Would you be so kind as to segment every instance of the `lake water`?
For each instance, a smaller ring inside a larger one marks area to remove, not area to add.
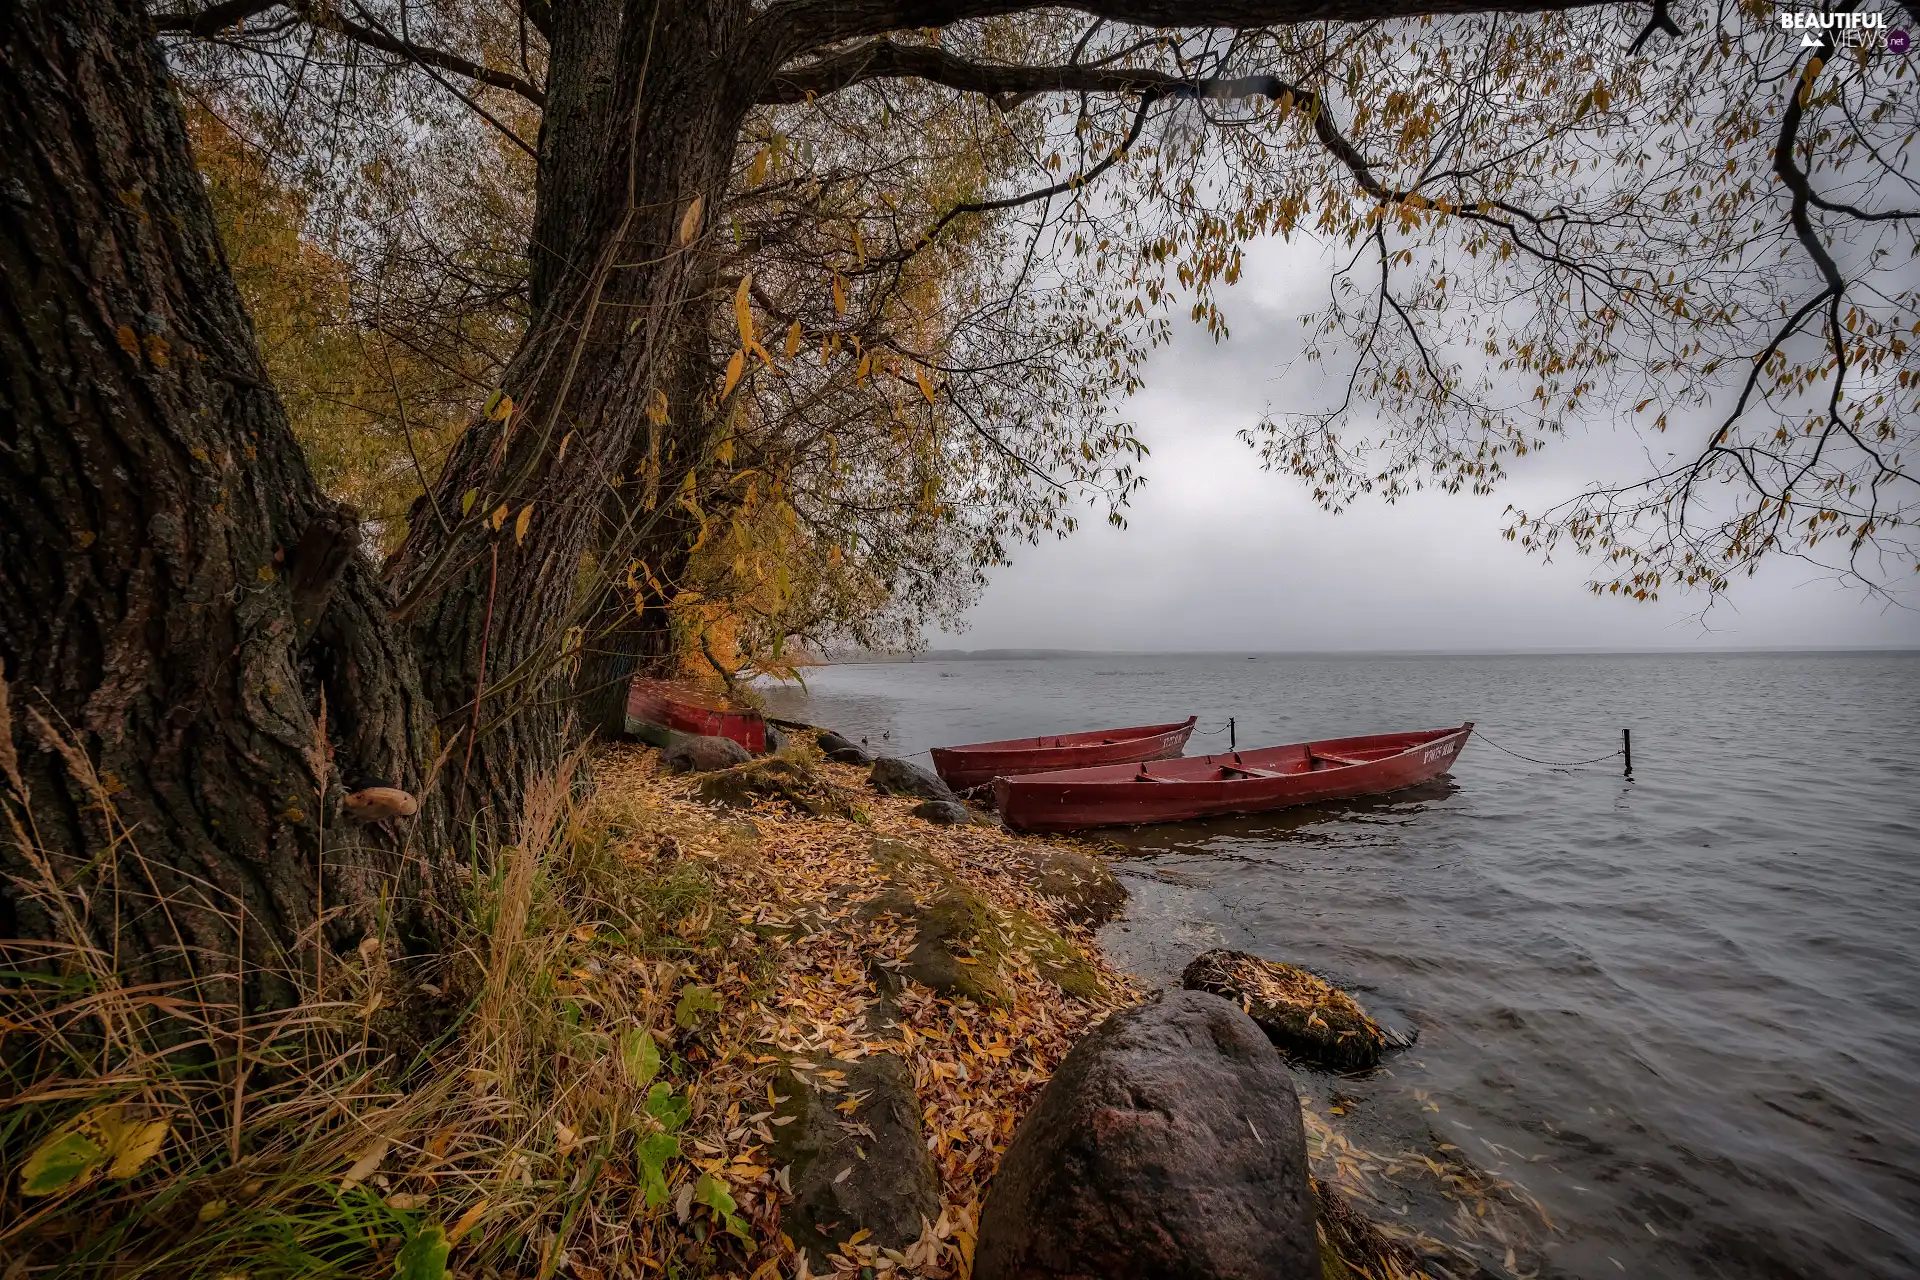
[[[1887,1277],[1920,1275],[1920,654],[1358,657],[1141,656],[847,665],[809,672],[810,691],[775,690],[776,712],[831,726],[896,755],[937,745],[1197,716],[1208,730],[1235,716],[1240,746],[1476,722],[1480,729],[1447,782],[1394,801],[1109,833],[1134,856],[1119,864],[1136,896],[1129,916],[1102,936],[1121,960],[1153,981],[1170,981],[1198,950],[1223,944],[1310,966],[1403,1013],[1422,1038],[1369,1087],[1387,1103],[1418,1096],[1434,1134],[1537,1198],[1556,1226],[1540,1246],[1551,1273],[1578,1276]],[[1567,770],[1526,763],[1487,744],[1554,761],[1612,752],[1625,725],[1633,729],[1635,779],[1622,779],[1618,760]],[[1193,754],[1225,748],[1224,732],[1192,742]]]

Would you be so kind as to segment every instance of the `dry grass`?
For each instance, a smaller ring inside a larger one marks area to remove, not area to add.
[[[1008,999],[988,1006],[909,987],[885,1037],[868,1030],[868,962],[898,965],[910,941],[901,920],[857,921],[858,906],[882,885],[869,851],[876,831],[903,834],[934,856],[906,874],[962,880],[1008,915],[1053,920],[1051,902],[1020,886],[1019,840],[992,831],[939,831],[904,816],[912,802],[873,797],[861,822],[753,813],[754,836],[738,817],[692,803],[685,780],[657,777],[652,751],[617,750],[532,789],[513,843],[473,885],[468,925],[449,954],[400,969],[391,940],[373,936],[317,974],[309,961],[274,975],[299,995],[289,1009],[247,1019],[208,991],[131,988],[88,943],[67,891],[50,881],[19,886],[70,919],[69,938],[37,948],[13,947],[0,1005],[0,1275],[27,1275],[607,1277],[792,1274],[796,1259],[778,1230],[779,1176],[768,1155],[773,1065],[790,1058],[832,1088],[830,1058],[900,1050],[911,1064],[945,1192],[943,1212],[916,1248],[894,1256],[869,1244],[849,1247],[835,1268],[936,1276],[967,1273],[980,1193],[1022,1110],[1082,1030],[1132,993],[1125,977],[1101,967],[1102,999],[1072,999],[1044,977],[1015,938],[996,957]],[[402,1058],[393,1022],[429,1005],[448,1021],[435,1043]],[[31,850],[31,817],[9,777],[11,838]]]

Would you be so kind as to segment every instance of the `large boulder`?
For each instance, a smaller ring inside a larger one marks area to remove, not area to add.
[[[809,1079],[794,1071],[783,1071],[776,1083],[777,1109],[773,1155],[788,1167],[791,1198],[782,1215],[781,1228],[810,1258],[810,1267],[817,1275],[828,1271],[830,1254],[857,1232],[868,1231],[874,1244],[899,1251],[921,1238],[923,1223],[940,1217],[940,1184],[921,1126],[921,1110],[909,1068],[897,1054],[874,1054],[859,1059],[819,1061],[823,1072]],[[829,1090],[824,1069],[843,1073]],[[848,1113],[837,1109],[847,1100],[857,1103]]]
[[[869,783],[877,789],[889,795],[915,797],[925,800],[955,800],[955,794],[937,775],[928,770],[896,757],[882,757],[875,760],[869,775]]]
[[[1376,1024],[1350,995],[1306,970],[1242,952],[1222,949],[1203,953],[1191,962],[1181,976],[1183,987],[1219,994],[1243,1006],[1274,1044],[1293,1057],[1336,1071],[1366,1070],[1377,1066],[1390,1041],[1386,1032]]]
[[[873,756],[862,747],[849,744],[829,751],[825,754],[828,760],[838,763],[865,766],[873,762]]]
[[[731,739],[715,736],[678,736],[663,754],[663,764],[668,770],[679,773],[708,772],[726,769],[751,760],[751,754],[744,746]]]
[[[805,766],[787,758],[770,756],[703,776],[695,786],[695,797],[708,803],[745,808],[760,800],[778,800],[801,812],[816,816],[852,817],[857,812],[852,795]]]
[[[1318,1280],[1321,1270],[1300,1107],[1288,1069],[1256,1025],[1227,1000],[1197,991],[1169,991],[1152,1002],[1113,1015],[1073,1048],[1016,1133],[996,1173],[982,1212],[973,1271],[974,1280],[1061,1280],[1066,1277],[1151,1277],[1155,1280]]]
[[[829,754],[835,751],[856,746],[851,740],[831,730],[822,730],[816,736],[816,742],[822,753]]]

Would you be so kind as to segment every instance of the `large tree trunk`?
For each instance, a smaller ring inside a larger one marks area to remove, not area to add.
[[[340,910],[328,930],[334,941],[358,941],[379,901],[422,902],[418,882],[396,886],[406,867],[434,868],[443,849],[427,816],[410,838],[343,826],[337,803],[342,780],[365,774],[421,791],[431,759],[431,722],[409,649],[350,518],[319,492],[272,390],[219,243],[162,59],[134,0],[14,0],[0,8],[0,156],[0,532],[0,655],[11,702],[10,731],[0,736],[0,796],[21,825],[0,828],[0,937],[57,939],[66,931],[50,913],[49,877],[84,907],[80,932],[123,968],[176,976],[230,971],[243,933],[252,1003],[286,996],[272,975],[312,948],[319,912]]]
[[[478,816],[552,762],[571,731],[595,727],[570,714],[563,665],[571,640],[591,631],[608,597],[581,573],[590,561],[624,579],[625,557],[658,537],[671,544],[669,505],[680,479],[701,461],[706,414],[676,410],[671,428],[653,450],[663,499],[620,539],[607,536],[605,486],[631,470],[649,436],[648,403],[669,381],[676,335],[694,298],[706,219],[686,221],[696,198],[710,213],[722,200],[738,134],[766,69],[743,67],[738,53],[753,10],[742,0],[632,0],[617,25],[617,46],[608,57],[605,13],[556,7],[549,113],[542,130],[542,180],[534,225],[536,318],[502,382],[516,405],[510,419],[477,423],[456,446],[438,487],[441,510],[468,512],[450,529],[417,521],[393,568],[442,732],[466,734],[453,766],[460,813]],[[683,244],[681,225],[699,233]],[[522,538],[518,519],[531,506]]]

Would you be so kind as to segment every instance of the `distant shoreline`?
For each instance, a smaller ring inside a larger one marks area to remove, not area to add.
[[[1272,660],[1521,657],[1649,657],[1840,656],[1866,654],[1920,654],[1920,646],[1813,646],[1805,647],[1698,648],[1692,647],[1625,649],[1543,648],[1464,650],[1430,649],[1335,650],[1151,650],[1147,651],[995,648],[975,650],[939,649],[905,653],[863,652],[827,655],[813,666],[870,665],[965,661],[1016,661],[1074,659],[1192,658],[1239,658]]]

